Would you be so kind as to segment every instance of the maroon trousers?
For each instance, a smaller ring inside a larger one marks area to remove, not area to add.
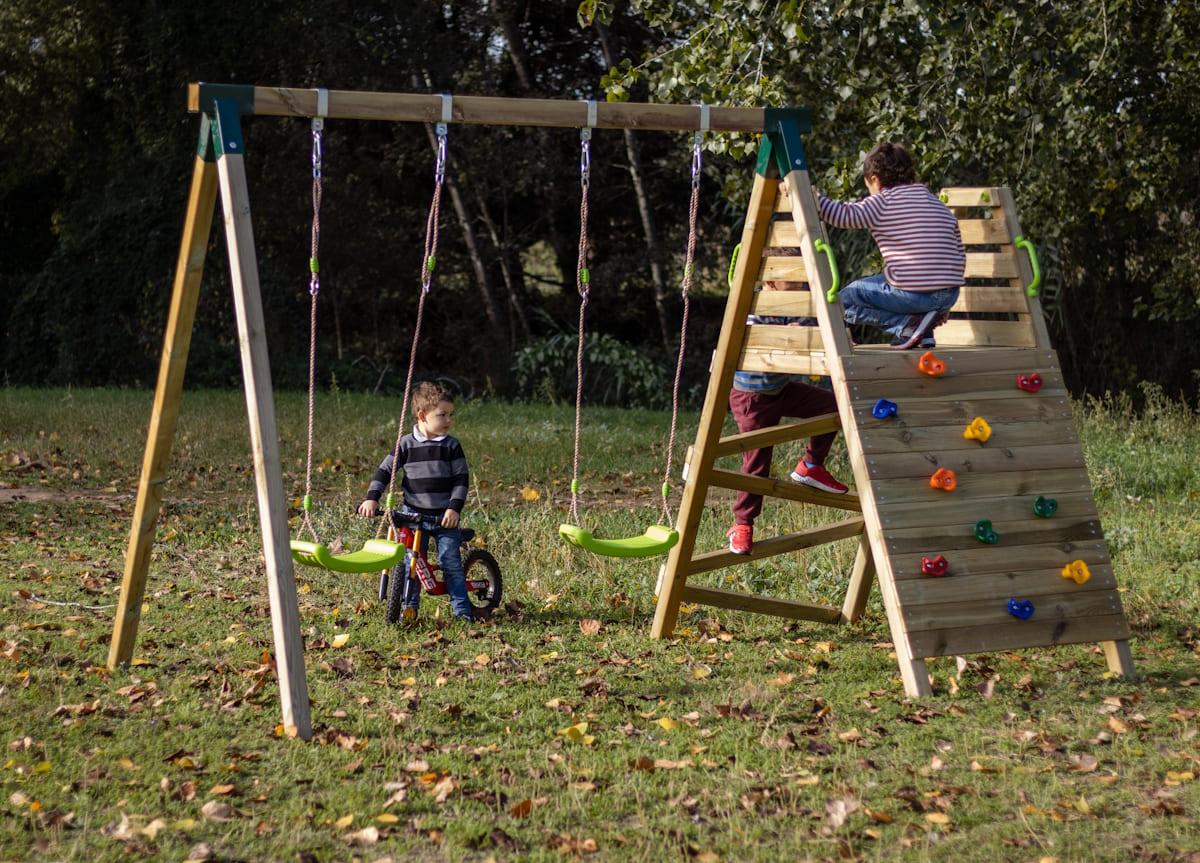
[[[731,390],[729,400],[733,415],[739,431],[746,432],[780,424],[783,418],[806,418],[837,412],[835,395],[830,391],[792,380],[777,392],[759,393]],[[743,452],[742,473],[765,478],[770,475],[773,453],[773,446]],[[734,521],[739,524],[752,524],[762,510],[762,496],[745,492],[738,492],[733,505]],[[811,464],[822,465],[830,450],[837,433],[830,432],[809,439],[803,459]]]

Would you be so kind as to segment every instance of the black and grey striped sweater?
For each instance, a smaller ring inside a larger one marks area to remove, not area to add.
[[[466,501],[469,474],[467,461],[460,442],[453,436],[448,435],[432,439],[427,437],[415,426],[412,432],[403,436],[400,443],[399,462],[403,472],[401,483],[405,505],[413,511],[432,516],[439,516],[448,508],[460,513]],[[367,499],[379,501],[390,484],[393,468],[393,454],[389,453],[376,471],[368,488]]]

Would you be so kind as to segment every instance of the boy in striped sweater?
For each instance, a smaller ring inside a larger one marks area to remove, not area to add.
[[[784,417],[807,418],[837,412],[837,402],[832,392],[804,382],[793,374],[737,370],[728,402],[740,433],[778,425]],[[790,474],[790,480],[833,494],[844,494],[849,489],[825,469],[824,464],[837,432],[830,432],[810,438],[803,456]],[[763,496],[739,490],[732,506],[734,523],[727,532],[730,550],[736,554],[749,555],[753,547],[753,523],[762,510]],[[765,478],[770,475],[773,458],[773,446],[742,452],[742,473]],[[747,324],[815,325],[815,319],[748,315]],[[787,282],[763,282],[763,290],[789,290]]]
[[[895,336],[890,344],[894,349],[934,348],[933,330],[948,318],[949,311],[957,300],[965,268],[965,254],[957,221],[952,212],[924,185],[917,181],[912,158],[902,144],[882,143],[873,148],[864,161],[863,174],[870,196],[864,200],[848,203],[831,200],[818,192],[818,203],[821,220],[838,227],[869,229],[884,258],[884,272],[854,281],[840,291],[846,323],[874,325]]]
[[[400,439],[398,467],[402,468],[403,512],[422,515],[423,545],[431,536],[436,540],[438,557],[454,615],[465,620],[473,620],[473,607],[469,600],[461,555],[460,514],[467,498],[469,473],[467,461],[460,442],[449,434],[455,410],[453,395],[437,384],[423,382],[418,384],[412,398],[412,409],[417,421],[412,431]],[[365,499],[358,509],[360,515],[371,517],[378,512],[380,498],[389,486],[394,468],[393,454],[389,453],[374,474]],[[422,586],[416,578],[408,578],[405,585],[402,616],[405,621],[416,620]]]

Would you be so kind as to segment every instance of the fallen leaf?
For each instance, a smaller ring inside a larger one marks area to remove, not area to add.
[[[233,794],[236,790],[234,784],[217,784],[210,789],[209,794],[213,796],[227,796]]]
[[[769,679],[767,683],[773,686],[785,686],[794,680],[796,674],[784,672],[786,673],[780,673],[777,677]]]
[[[1088,754],[1071,755],[1068,760],[1073,770],[1080,772],[1092,772],[1096,770],[1098,766],[1098,761],[1095,756]]]
[[[944,813],[938,812],[925,813],[925,820],[931,823],[941,825],[945,825],[950,823],[950,817]]]
[[[204,804],[201,809],[201,813],[204,818],[211,821],[222,822],[231,820],[235,813],[233,807],[229,804],[221,801],[213,800]]]
[[[395,824],[399,822],[399,817],[391,813],[382,813],[376,816],[375,820],[380,823],[385,824]]]
[[[335,635],[331,642],[331,646],[334,648],[340,648],[346,645],[350,639],[350,635],[347,633],[342,633]]]
[[[840,799],[828,801],[825,806],[825,821],[829,827],[836,829],[842,826],[848,816],[859,809],[861,804],[856,799],[848,797]]]
[[[530,502],[537,501],[540,497],[540,493],[535,489],[529,486],[524,486],[521,490],[520,494],[525,501]]]
[[[665,731],[672,731],[678,728],[679,724],[676,720],[666,717],[660,717],[656,723]]]
[[[354,814],[348,814],[336,820],[334,823],[335,828],[339,829],[343,829],[350,826],[353,822],[354,818]]]
[[[367,847],[374,846],[379,840],[380,835],[378,829],[373,826],[368,826],[358,831],[342,837],[351,847]]]
[[[562,736],[573,742],[581,743],[584,745],[591,745],[595,739],[593,735],[586,734],[589,723],[584,721],[557,731],[557,736]]]
[[[523,818],[528,816],[531,812],[533,807],[533,803],[531,799],[525,799],[514,805],[510,809],[510,814],[516,818]]]
[[[579,622],[580,631],[586,636],[595,636],[600,632],[601,626],[601,621],[594,619],[584,619]]]

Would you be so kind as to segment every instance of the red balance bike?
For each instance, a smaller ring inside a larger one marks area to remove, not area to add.
[[[419,515],[394,511],[388,538],[401,544],[406,548],[404,560],[394,566],[390,573],[382,571],[379,584],[379,599],[386,602],[386,619],[393,624],[401,622],[405,582],[410,578],[417,578],[426,594],[433,596],[445,595],[448,591],[441,577],[441,566],[435,561],[431,563],[425,550],[421,552],[425,519]],[[462,544],[460,551],[466,580],[468,597],[479,618],[489,616],[501,603],[503,586],[500,568],[494,557],[486,550],[468,546],[476,531],[468,528],[461,528]]]

